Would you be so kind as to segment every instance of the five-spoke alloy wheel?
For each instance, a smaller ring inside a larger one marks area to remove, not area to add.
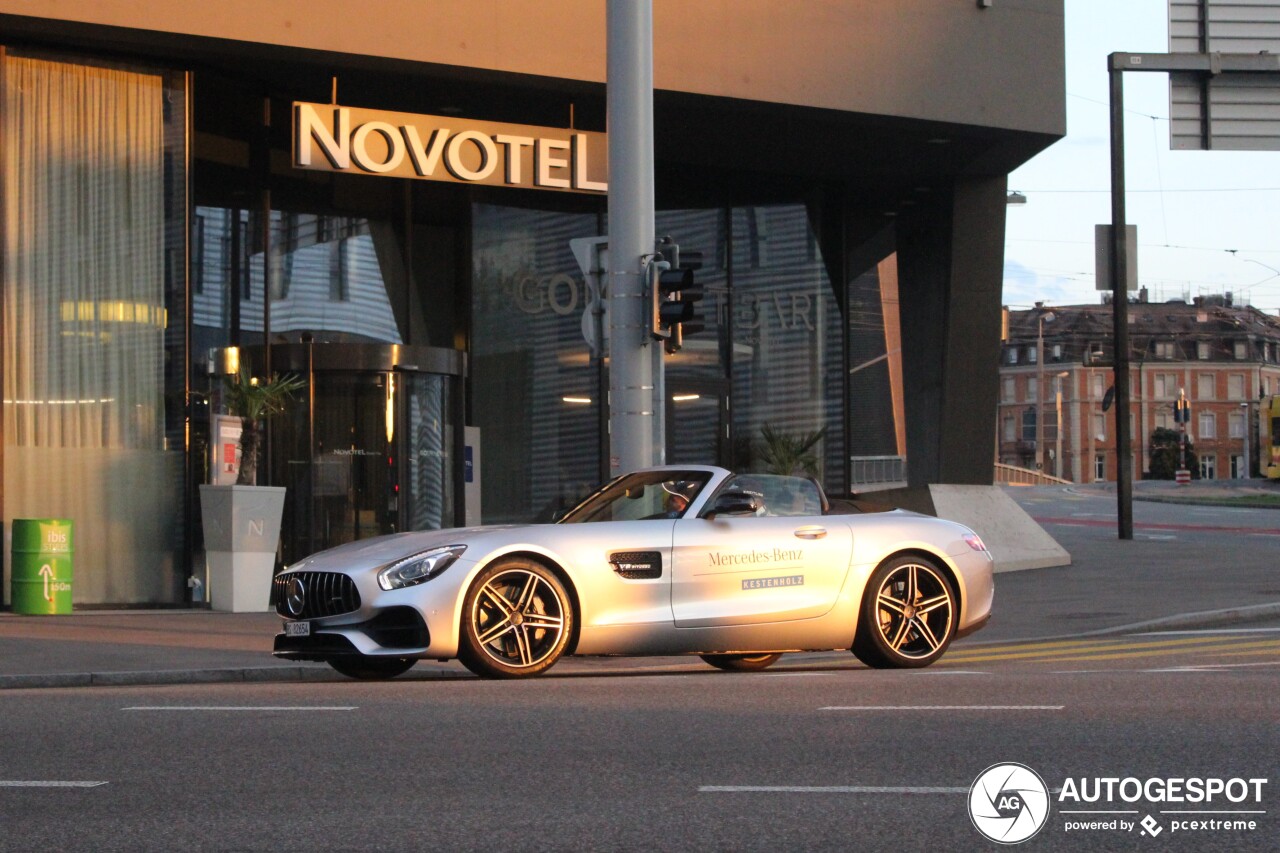
[[[865,592],[858,628],[852,650],[863,663],[875,668],[912,668],[928,666],[943,654],[954,635],[958,616],[956,594],[948,578],[932,561],[916,556],[903,556],[885,562],[872,575]]]
[[[568,593],[557,576],[543,565],[529,560],[512,559],[499,562],[479,573],[468,592],[464,604],[459,660],[470,670],[483,677],[508,678],[537,675],[552,666],[563,653],[572,634],[574,614]]]

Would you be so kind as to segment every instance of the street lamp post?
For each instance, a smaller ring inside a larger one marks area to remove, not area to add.
[[[1057,318],[1051,310],[1038,316],[1037,351],[1036,430],[1035,434],[1036,454],[1036,466],[1038,471],[1044,472],[1044,463],[1043,440],[1044,436],[1043,423],[1043,398],[1045,394],[1044,371],[1044,343],[1043,330],[1045,322],[1052,322]],[[1037,307],[1041,307],[1043,303],[1037,303]]]
[[[1069,371],[1062,371],[1055,375],[1056,384],[1055,395],[1056,417],[1056,429],[1055,474],[1058,479],[1063,479],[1063,464],[1062,460],[1063,450],[1063,427],[1062,423],[1063,379],[1070,375]]]
[[[1244,415],[1243,432],[1243,472],[1239,475],[1245,479],[1249,479],[1251,475],[1250,457],[1251,443],[1250,414],[1250,405],[1248,400],[1240,403]]]

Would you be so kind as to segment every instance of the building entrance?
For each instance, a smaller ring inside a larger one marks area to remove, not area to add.
[[[299,374],[309,380],[298,405],[271,423],[270,483],[287,487],[281,558],[288,565],[316,551],[364,538],[402,531],[438,529],[462,525],[462,398],[464,355],[460,352],[427,347],[363,344],[292,344],[272,347],[272,372]]]

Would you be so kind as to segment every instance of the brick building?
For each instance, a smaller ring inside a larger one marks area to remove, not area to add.
[[[1130,307],[1131,411],[1135,479],[1149,475],[1152,433],[1160,427],[1175,429],[1174,403],[1183,392],[1191,407],[1187,433],[1199,458],[1200,476],[1210,480],[1258,475],[1258,397],[1280,392],[1280,319],[1250,306],[1235,306],[1230,295],[1155,303],[1146,302],[1145,291]],[[999,463],[1040,470],[1076,482],[1115,481],[1117,468],[1114,409],[1104,407],[1113,384],[1113,309],[1110,304],[1037,307],[1009,313],[1007,337],[1001,355],[996,451]]]

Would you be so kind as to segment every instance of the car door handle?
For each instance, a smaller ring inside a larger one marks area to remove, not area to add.
[[[824,538],[827,534],[827,529],[817,526],[801,527],[795,530],[794,535],[798,538],[814,540]]]

